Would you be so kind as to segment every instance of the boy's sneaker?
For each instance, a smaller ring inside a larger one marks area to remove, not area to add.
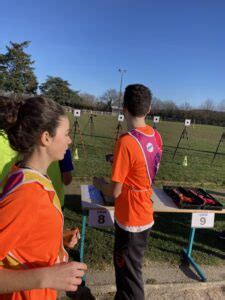
[[[219,233],[218,236],[220,239],[225,239],[225,231],[223,231]]]

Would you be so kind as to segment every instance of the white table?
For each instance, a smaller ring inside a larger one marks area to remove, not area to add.
[[[103,227],[105,222],[109,226],[113,226],[114,222],[114,206],[105,206],[100,192],[93,186],[81,185],[81,192],[82,214],[82,232],[81,236],[80,257],[80,261],[83,261],[84,255],[84,251],[85,235],[87,220],[87,216],[93,213],[94,219],[89,221],[91,226],[96,225],[96,227]],[[163,190],[158,188],[154,188],[154,192],[152,197],[154,212],[161,213],[163,212],[168,213],[188,213],[193,214],[193,213],[216,214],[225,214],[225,209],[221,210],[206,210],[186,209],[182,209],[178,208],[174,202]],[[207,281],[207,279],[200,267],[195,261],[191,255],[194,240],[195,232],[196,227],[192,227],[190,233],[189,237],[188,246],[186,249],[183,249],[183,253],[188,262],[191,264],[199,275],[202,281]],[[103,218],[98,216],[104,216],[104,223]]]

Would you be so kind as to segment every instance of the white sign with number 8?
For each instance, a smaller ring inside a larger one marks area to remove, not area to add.
[[[192,220],[191,227],[194,228],[210,228],[214,227],[214,222],[215,214],[213,213],[193,213],[192,216]]]
[[[90,210],[89,213],[89,226],[92,227],[103,227],[114,226],[114,212],[109,210],[103,209],[105,210]]]

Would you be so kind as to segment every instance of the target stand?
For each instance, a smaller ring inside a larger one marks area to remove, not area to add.
[[[154,116],[153,119],[153,129],[157,130],[155,129],[157,129],[157,125],[160,121],[160,116]]]
[[[119,137],[122,132],[122,128],[123,130],[121,122],[118,122],[116,129],[115,138],[115,143],[117,141]]]
[[[212,165],[215,159],[217,154],[218,154],[218,152],[220,145],[225,143],[225,132],[223,132],[220,139],[215,152],[213,158],[211,162],[211,166]]]
[[[94,136],[95,138],[95,128],[94,121],[94,117],[95,117],[97,116],[92,113],[94,112],[91,112],[89,116],[88,122],[87,123],[83,131],[83,135],[87,128],[90,128],[90,134],[92,142],[92,144],[93,144],[95,149],[96,149],[95,143],[93,143],[93,138]]]
[[[124,122],[124,118],[125,119],[123,114],[120,112],[118,116],[118,123],[116,129],[115,138],[115,142],[116,142],[123,130],[122,126],[122,122]]]
[[[190,148],[189,144],[189,140],[187,128],[186,126],[184,127],[179,139],[178,143],[174,152],[173,157],[172,159],[174,160],[176,154],[179,147],[180,143],[182,139],[186,139],[188,144],[188,148]]]
[[[90,132],[92,138],[95,134],[95,129],[94,120],[94,116],[97,116],[95,115],[91,112],[89,116],[88,122],[87,123],[83,131],[83,133],[85,132],[88,127],[90,127]]]
[[[78,119],[76,116],[73,126],[73,138],[72,149],[72,153],[73,153],[75,149],[75,145],[76,135],[79,134],[81,143],[83,147],[83,151],[86,156],[86,154],[85,147],[83,138],[80,127],[78,120]]]

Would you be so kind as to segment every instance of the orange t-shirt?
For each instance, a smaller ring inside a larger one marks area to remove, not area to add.
[[[47,192],[39,183],[35,182],[21,185],[0,201],[0,267],[12,269],[14,268],[6,257],[8,253],[12,253],[31,268],[50,266],[56,262],[58,256],[62,238],[62,218],[59,212],[53,204],[54,192]],[[0,300],[7,299],[20,300],[24,299],[37,300],[44,299],[49,300],[56,299],[57,295],[56,291],[51,289],[37,289],[27,291],[17,292],[5,295],[0,295]]]
[[[126,227],[133,226],[145,226],[153,223],[153,205],[151,198],[153,191],[148,177],[146,163],[141,149],[137,142],[134,138],[127,133],[121,136],[118,140],[115,148],[112,175],[112,181],[116,182],[123,183],[122,192],[116,200],[115,203],[115,219],[122,225]],[[136,128],[140,131],[149,135],[154,133],[153,127],[148,126]],[[162,147],[161,137],[160,141],[156,141],[160,148]],[[131,189],[139,190],[138,192]]]

